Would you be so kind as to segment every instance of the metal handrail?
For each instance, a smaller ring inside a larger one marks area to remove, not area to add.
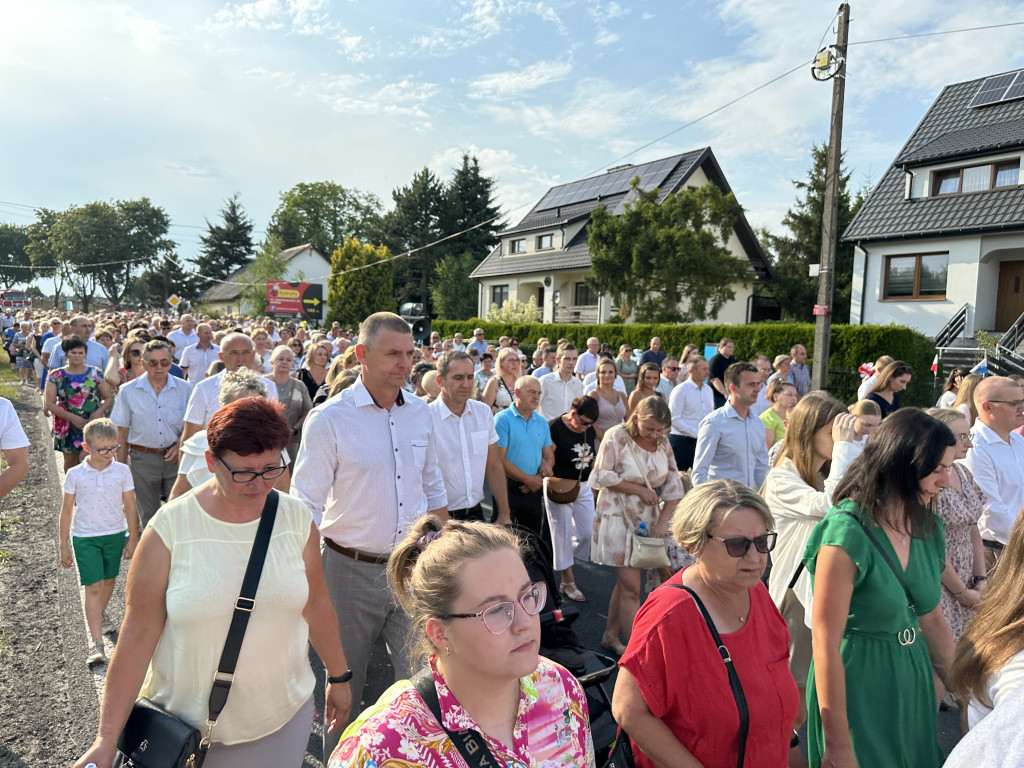
[[[1006,332],[1002,335],[997,343],[999,347],[1009,350],[1012,354],[1016,355],[1016,351],[1021,342],[1024,341],[1024,314],[1021,314],[1014,322]]]
[[[966,330],[968,320],[969,308],[969,304],[965,302],[939,332],[934,338],[934,343],[936,347],[947,347],[955,339],[961,336]]]

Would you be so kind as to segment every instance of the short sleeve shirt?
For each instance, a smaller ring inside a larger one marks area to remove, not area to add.
[[[537,411],[532,412],[528,421],[522,416],[514,404],[493,417],[498,436],[497,447],[506,449],[506,458],[513,464],[528,475],[537,475],[543,456],[543,449],[551,444],[549,425]]]
[[[130,468],[125,464],[114,461],[104,469],[98,471],[85,460],[67,471],[63,488],[64,493],[75,495],[75,508],[71,532],[73,537],[93,537],[115,534],[128,530],[123,505],[123,493],[135,490]]]
[[[0,450],[9,450],[19,448],[28,447],[30,443],[19,420],[15,410],[11,402],[4,398],[0,398]]]

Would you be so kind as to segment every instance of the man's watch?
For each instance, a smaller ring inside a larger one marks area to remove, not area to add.
[[[349,682],[353,676],[351,669],[345,671],[342,675],[333,677],[328,674],[327,681],[330,684],[340,684]]]

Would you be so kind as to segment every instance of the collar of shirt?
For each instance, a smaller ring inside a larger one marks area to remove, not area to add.
[[[1004,441],[998,434],[979,419],[974,422],[972,431],[976,433],[976,437],[981,439],[988,444],[995,444],[1008,445],[1014,442],[1015,433],[1011,432],[1008,441]]]
[[[529,419],[523,416],[513,401],[507,410],[511,411],[515,417],[528,423],[534,419],[534,418],[543,419],[536,409],[532,411]]]
[[[136,386],[148,389],[151,394],[155,397],[158,396],[150,381],[148,371],[141,376],[136,380],[139,382]],[[177,388],[176,377],[168,374],[164,387],[162,387],[161,392],[168,388],[172,389]]]
[[[352,387],[353,392],[352,396],[356,405],[362,407],[373,405],[382,410],[386,410],[378,403],[372,394],[366,387],[360,375]],[[405,405],[405,398],[402,390],[400,388],[394,407],[399,407]]]

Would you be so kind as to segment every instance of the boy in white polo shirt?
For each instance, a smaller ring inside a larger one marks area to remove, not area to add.
[[[81,583],[85,590],[85,612],[92,643],[87,663],[91,665],[106,662],[101,634],[111,632],[116,628],[106,620],[104,612],[113,592],[122,559],[130,559],[140,539],[139,525],[133,481],[129,467],[113,460],[119,447],[117,427],[107,418],[87,422],[83,432],[85,460],[67,472],[59,521],[61,565],[71,568],[73,546]]]

